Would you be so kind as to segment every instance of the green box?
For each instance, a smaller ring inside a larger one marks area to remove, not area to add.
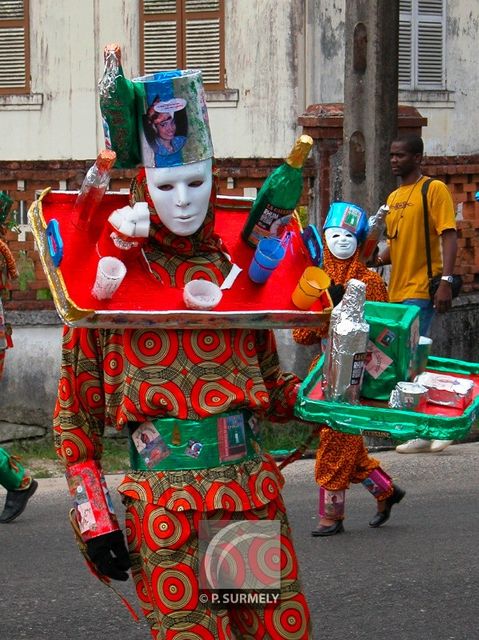
[[[388,400],[397,382],[410,380],[411,373],[414,363],[416,350],[419,339],[419,306],[365,301],[365,320],[370,326],[370,346],[372,350],[367,362],[361,392],[362,397],[379,400]]]

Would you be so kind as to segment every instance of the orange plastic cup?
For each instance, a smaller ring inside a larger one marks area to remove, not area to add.
[[[319,267],[310,266],[306,268],[292,294],[292,301],[297,308],[304,310],[310,309],[324,291],[330,286],[331,280],[325,271]]]

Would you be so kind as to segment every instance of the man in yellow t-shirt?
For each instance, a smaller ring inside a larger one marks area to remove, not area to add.
[[[436,179],[430,183],[427,194],[432,275],[443,275],[433,301],[429,298],[422,191],[422,186],[428,178],[420,173],[424,147],[422,139],[415,135],[408,135],[391,142],[390,161],[393,174],[399,177],[401,186],[390,194],[387,201],[390,211],[386,218],[388,246],[376,259],[376,266],[391,264],[391,273],[389,287],[389,297],[391,302],[416,305],[420,307],[420,334],[428,337],[434,312],[444,313],[451,308],[452,296],[450,277],[453,273],[457,250],[457,237],[454,206],[451,196],[445,184]],[[451,441],[431,441],[417,439],[398,446],[396,450],[401,453],[436,452],[445,449]]]

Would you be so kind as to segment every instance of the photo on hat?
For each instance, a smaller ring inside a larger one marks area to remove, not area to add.
[[[165,168],[186,165],[213,157],[213,150],[207,114],[206,101],[201,71],[197,70],[173,70],[159,72],[133,79],[136,98],[136,106],[138,118],[138,132],[143,163],[144,167]]]
[[[186,108],[186,100],[180,98],[176,98],[165,101],[161,101],[158,95],[149,106],[144,117],[144,130],[146,142],[149,144],[153,152],[158,159],[154,164],[159,165],[163,164],[159,158],[170,157],[174,161],[174,156],[179,153],[184,146],[187,140],[188,128],[188,122]]]

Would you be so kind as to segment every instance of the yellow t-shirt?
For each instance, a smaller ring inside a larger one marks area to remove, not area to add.
[[[401,302],[406,299],[413,298],[429,299],[423,206],[421,188],[427,177],[422,177],[418,182],[400,187],[389,195],[387,202],[391,212],[385,217],[392,267],[388,291],[391,302]],[[440,236],[444,230],[456,228],[454,205],[450,194],[445,184],[437,179],[429,184],[428,192],[429,228],[432,270],[433,275],[442,274],[442,261]]]

